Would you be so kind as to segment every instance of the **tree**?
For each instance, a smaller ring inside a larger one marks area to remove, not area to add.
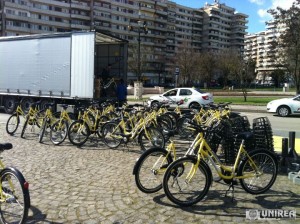
[[[267,11],[273,16],[276,27],[281,27],[282,30],[279,38],[273,42],[273,47],[276,51],[278,61],[281,66],[285,68],[287,72],[291,75],[291,77],[295,84],[296,89],[296,93],[299,94],[300,92],[300,0],[295,0],[291,8],[286,10],[282,8],[278,7],[274,9]]]
[[[183,42],[183,44],[179,46],[175,56],[175,62],[176,66],[180,69],[179,82],[180,83],[184,85],[188,84],[194,76],[195,74],[195,66],[196,68],[198,54],[194,51],[189,42]]]
[[[222,73],[222,78],[224,87],[228,85],[228,80],[236,69],[237,64],[236,63],[237,57],[239,60],[239,56],[236,50],[232,49],[225,49],[227,50],[223,50],[218,53],[218,67]]]
[[[280,87],[280,83],[286,82],[285,73],[285,71],[281,69],[277,69],[273,71],[270,76],[271,76],[274,81],[275,88],[276,87]]]
[[[208,88],[210,87],[209,84],[213,78],[214,72],[216,70],[217,60],[216,53],[215,53],[211,51],[205,51],[200,54],[197,60],[197,69],[201,75],[202,80],[208,83]]]
[[[256,69],[256,63],[253,59],[249,58],[245,59],[240,56],[237,54],[233,55],[235,56],[234,58],[236,62],[236,66],[232,69],[234,69],[232,72],[236,78],[237,81],[239,81],[241,89],[243,94],[244,99],[245,103],[247,100],[248,88],[250,84],[255,78],[257,74]]]
[[[138,53],[138,43],[130,43],[128,47],[128,65],[129,71],[133,72],[136,76],[138,81],[140,81],[142,77],[142,74],[146,72],[149,68],[149,66],[147,62],[147,55],[151,54],[152,53],[151,50],[148,49],[142,45],[140,47],[140,73],[139,75],[138,60],[139,62]]]

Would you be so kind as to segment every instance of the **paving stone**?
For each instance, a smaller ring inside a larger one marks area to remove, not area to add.
[[[20,139],[20,131],[14,136],[7,135],[5,131],[5,125],[0,124],[0,130],[1,142],[11,142],[15,148],[2,153],[4,163],[16,166],[23,174],[30,185],[31,206],[28,223],[79,223],[92,224],[96,223],[111,224],[129,224],[133,223],[144,224],[168,223],[172,224],[191,223],[245,223],[246,219],[246,209],[291,209],[296,210],[298,217],[300,213],[300,186],[294,184],[287,179],[287,175],[280,174],[271,190],[262,195],[255,195],[247,194],[240,186],[236,186],[234,202],[230,197],[224,196],[228,186],[222,183],[213,183],[206,198],[195,205],[188,208],[181,208],[169,201],[162,190],[153,194],[144,194],[136,188],[132,170],[136,160],[142,153],[136,144],[128,146],[129,150],[121,148],[116,150],[108,149],[100,140],[97,145],[88,141],[83,147],[79,148],[72,145],[67,141],[58,146],[54,146],[47,138],[44,143],[39,145],[37,135],[28,136],[24,139]],[[272,220],[272,223],[286,223],[282,221]],[[293,220],[286,220],[287,224]]]

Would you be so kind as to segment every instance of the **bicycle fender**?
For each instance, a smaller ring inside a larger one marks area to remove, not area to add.
[[[149,149],[146,151],[137,159],[135,164],[133,170],[132,174],[134,175],[136,174],[138,169],[139,161],[143,159],[149,154],[153,151],[157,151],[158,149],[162,151],[166,151],[167,154],[167,152],[164,148],[156,147],[154,148]]]

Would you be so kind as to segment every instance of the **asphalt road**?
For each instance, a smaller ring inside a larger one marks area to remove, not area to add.
[[[250,122],[251,125],[253,121],[253,119],[260,117],[267,117],[271,123],[272,129],[274,135],[283,137],[287,137],[289,136],[289,132],[293,131],[296,132],[296,137],[300,138],[300,116],[280,117],[279,116],[267,113],[246,112],[245,112],[241,112],[241,115],[247,116]]]

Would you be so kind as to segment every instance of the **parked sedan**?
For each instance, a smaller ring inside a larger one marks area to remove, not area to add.
[[[151,96],[148,102],[150,104],[149,105],[153,106],[159,102],[166,102],[172,107],[176,107],[178,102],[181,102],[180,107],[183,108],[191,108],[195,106],[205,105],[206,104],[213,103],[213,97],[211,93],[208,93],[195,88],[174,88],[160,95]]]
[[[275,100],[272,101],[267,104],[267,110],[268,112],[277,113],[279,116],[284,117],[291,115],[296,114],[300,115],[300,95],[298,95],[292,98],[286,98]]]

